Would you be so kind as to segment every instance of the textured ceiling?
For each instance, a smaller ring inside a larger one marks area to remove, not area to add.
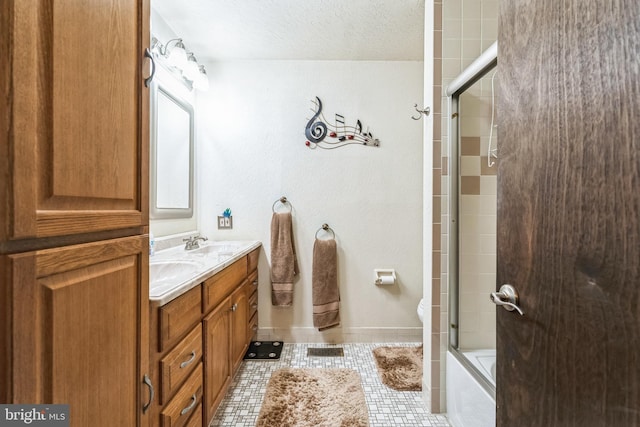
[[[196,55],[199,60],[260,59],[350,60],[423,60],[424,0],[175,0],[151,0],[152,7]]]

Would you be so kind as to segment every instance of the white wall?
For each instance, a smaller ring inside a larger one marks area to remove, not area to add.
[[[423,105],[423,62],[311,61],[236,61],[206,64],[212,88],[206,93],[199,93],[197,101],[198,137],[199,226],[202,233],[213,240],[260,239],[264,244],[260,265],[259,323],[261,339],[274,338],[301,341],[332,341],[421,340],[422,330],[415,309],[422,295],[423,141],[423,122],[411,120],[414,104]],[[311,310],[312,247],[316,231],[326,221],[337,235],[342,327],[321,333],[313,329]],[[293,205],[294,230],[301,275],[296,283],[293,308],[272,308],[270,298],[269,261],[269,231],[273,202],[285,195]],[[312,100],[317,96],[323,101],[325,118],[332,121],[334,112],[342,114],[349,125],[359,119],[382,142],[378,148],[355,145],[332,150],[312,149],[305,146],[304,128],[312,113]],[[399,284],[391,287],[376,287],[373,282],[373,268],[396,268]],[[232,208],[234,230],[217,230],[215,218],[226,208]]]

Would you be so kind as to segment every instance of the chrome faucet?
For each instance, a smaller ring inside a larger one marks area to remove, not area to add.
[[[199,240],[205,241],[209,240],[205,237],[198,235],[195,236],[191,236],[188,238],[184,238],[183,241],[186,242],[185,245],[185,250],[192,250],[200,248],[199,244]]]

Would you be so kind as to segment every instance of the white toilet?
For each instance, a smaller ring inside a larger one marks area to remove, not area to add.
[[[421,299],[418,305],[417,309],[417,313],[421,323],[423,323],[424,311],[424,301],[425,300]]]

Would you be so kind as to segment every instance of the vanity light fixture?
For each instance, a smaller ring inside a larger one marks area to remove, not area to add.
[[[207,91],[209,88],[209,82],[205,67],[201,64],[199,67],[199,72],[197,76],[193,82],[194,88],[195,88],[202,91]]]
[[[155,36],[152,40],[152,51],[157,58],[176,71],[195,88],[202,91],[207,91],[209,86],[208,77],[205,68],[198,63],[193,52],[188,52],[181,38],[171,39],[163,45]]]

